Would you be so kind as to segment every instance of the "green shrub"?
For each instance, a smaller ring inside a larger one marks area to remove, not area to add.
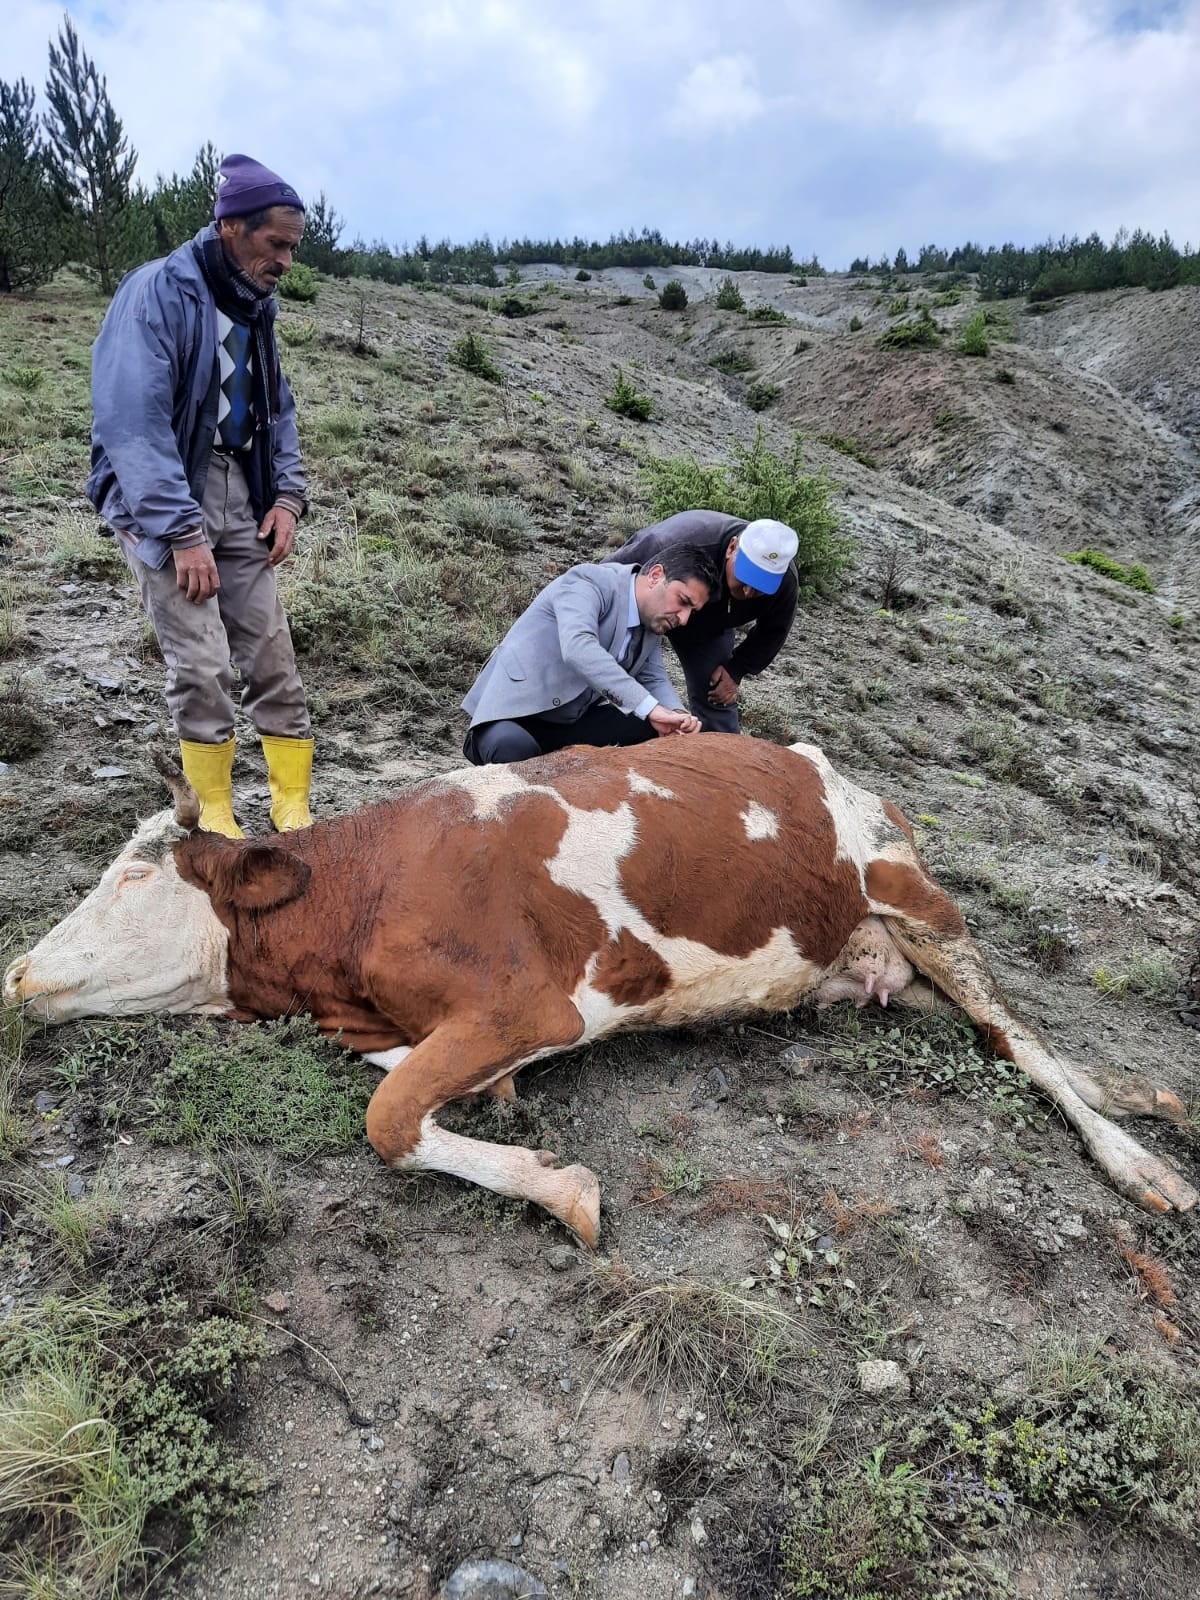
[[[877,460],[860,446],[853,436],[830,433],[817,436],[820,442],[871,469],[877,469]]]
[[[626,379],[622,369],[617,367],[613,388],[604,398],[604,405],[616,414],[640,421],[647,421],[651,417],[654,405],[652,398],[637,391],[633,384]]]
[[[786,323],[790,320],[786,313],[772,306],[764,305],[753,308],[748,314],[749,320],[753,322],[771,324],[781,324]]]
[[[894,318],[904,314],[909,310],[909,294],[903,294],[892,299],[888,307],[887,314],[889,318]]]
[[[736,312],[745,312],[745,307],[744,299],[738,286],[731,276],[726,276],[719,286],[716,298],[717,309]]]
[[[849,331],[854,332],[860,331],[863,326],[862,320],[858,315],[853,315],[848,325]]]
[[[656,289],[656,283],[654,277],[648,273],[643,277],[643,286],[647,289],[652,291]]]
[[[500,299],[495,308],[501,316],[510,319],[521,318],[531,315],[536,309],[518,296],[512,295],[506,295]]]
[[[899,350],[932,347],[939,343],[938,330],[927,310],[922,310],[920,316],[914,320],[898,324],[885,332],[878,341],[880,349]]]
[[[743,373],[753,369],[755,362],[750,352],[746,350],[730,350],[710,358],[709,365],[728,375]]]
[[[589,271],[581,268],[575,273],[575,280],[581,282],[591,281],[592,275]]]
[[[669,311],[682,311],[688,304],[688,297],[683,284],[678,280],[672,279],[667,282],[659,295],[659,304],[662,309]]]
[[[280,319],[276,325],[276,331],[287,348],[303,347],[312,344],[316,334],[316,324],[314,320],[298,321],[287,319]]]
[[[2,370],[5,381],[23,393],[32,393],[40,388],[45,378],[45,371],[41,366],[23,365],[13,365]]]
[[[973,315],[963,327],[959,348],[963,354],[974,357],[987,357],[990,348],[986,330],[986,320],[985,313],[981,311]]]
[[[278,292],[281,298],[303,302],[312,302],[316,300],[318,292],[318,282],[312,268],[301,262],[295,262],[279,281]]]
[[[201,1544],[216,1526],[246,1513],[263,1486],[258,1472],[224,1444],[214,1426],[239,1382],[265,1351],[263,1336],[222,1315],[196,1316],[181,1296],[117,1311],[105,1293],[69,1301],[53,1297],[11,1315],[0,1338],[0,1484],[6,1536],[0,1579],[5,1593],[69,1597],[146,1593],[153,1585],[146,1580],[178,1551]]]
[[[781,391],[780,386],[762,382],[750,383],[746,390],[745,397],[746,403],[751,410],[757,413],[765,410],[777,399]]]
[[[449,357],[452,364],[488,382],[503,383],[503,373],[493,360],[491,352],[484,340],[473,331],[469,331],[456,340]]]
[[[789,452],[782,455],[770,450],[760,426],[751,445],[737,439],[731,442],[728,462],[706,467],[689,454],[646,461],[640,475],[651,503],[651,517],[657,522],[677,512],[701,506],[751,520],[763,517],[779,519],[795,529],[800,543],[796,561],[801,591],[810,594],[831,585],[851,562],[850,543],[838,534],[836,515],[830,503],[831,482],[825,475],[808,472],[804,468],[801,438],[797,435]]]
[[[437,519],[464,536],[485,540],[504,549],[520,548],[527,544],[531,528],[528,510],[519,499],[464,492],[447,494],[437,505]]]
[[[1126,567],[1102,551],[1089,547],[1076,552],[1064,553],[1069,562],[1090,568],[1111,579],[1141,592],[1155,593],[1154,585],[1144,566],[1138,562]]]

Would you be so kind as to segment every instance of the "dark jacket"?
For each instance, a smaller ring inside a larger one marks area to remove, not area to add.
[[[775,658],[788,636],[797,610],[798,580],[794,564],[790,564],[778,591],[772,596],[759,596],[738,602],[728,592],[725,576],[726,551],[730,540],[747,526],[747,520],[707,510],[680,512],[637,533],[621,548],[602,560],[646,567],[651,566],[669,545],[689,545],[705,551],[713,559],[720,577],[720,588],[705,606],[692,614],[685,626],[667,635],[681,657],[686,656],[690,646],[706,642],[727,631],[751,625],[747,636],[735,647],[726,668],[735,681],[762,672]]]
[[[170,558],[173,539],[202,523],[201,504],[218,416],[218,334],[215,302],[190,241],[168,256],[131,271],[118,286],[93,349],[93,444],[87,495],[106,522],[133,537],[135,552],[143,563],[158,569]],[[254,511],[259,521],[281,492],[304,500],[306,491],[292,397],[280,373],[278,413],[269,419],[272,482],[255,498]],[[274,300],[268,302],[269,316],[275,317]]]

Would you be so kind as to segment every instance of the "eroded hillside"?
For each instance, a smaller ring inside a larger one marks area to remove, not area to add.
[[[446,1180],[384,1172],[358,1133],[373,1074],[304,1034],[280,1034],[180,1021],[81,1025],[46,1034],[8,1017],[2,1310],[30,1318],[53,1290],[146,1308],[164,1291],[263,1340],[261,1365],[206,1411],[267,1480],[239,1532],[210,1480],[211,1539],[179,1585],[190,1596],[429,1595],[467,1555],[518,1559],[556,1595],[800,1597],[850,1549],[882,1593],[1190,1595],[1196,1592],[1197,1223],[1144,1216],[1107,1188],[1072,1135],[966,1031],[838,1011],[617,1043],[538,1069],[515,1110],[463,1109],[458,1126],[588,1163],[605,1193],[601,1262],[584,1257],[537,1214]],[[856,561],[837,593],[807,604],[775,669],[747,687],[747,724],[765,738],[818,742],[848,775],[901,804],[1015,1004],[1067,1054],[1113,1072],[1136,1066],[1183,1097],[1191,1122],[1135,1130],[1196,1180],[1200,1034],[1180,1020],[1197,943],[1197,692],[1200,596],[1195,560],[1196,289],[1072,298],[1035,317],[1001,305],[986,358],[957,352],[975,296],[932,307],[937,348],[881,351],[877,340],[932,293],[834,277],[801,284],[741,274],[746,309],[773,307],[782,323],[715,309],[719,273],[681,269],[692,304],[668,314],[637,272],[603,271],[584,283],[546,268],[490,296],[323,282],[315,307],[284,306],[281,322],[315,494],[286,593],[317,724],[317,809],[346,810],[461,761],[458,699],[501,631],[548,576],[648,521],[638,460],[688,451],[710,461],[760,428],[781,451],[800,427],[812,468],[828,473]],[[0,304],[0,677],[0,881],[8,957],[71,907],[162,793],[149,753],[165,736],[160,665],[122,566],[85,503],[88,349],[102,310],[90,287],[69,278],[27,301]],[[246,1078],[293,1085],[298,1124],[230,1113]],[[264,770],[249,736],[238,755],[237,809],[252,832],[267,831]],[[1035,1471],[1036,1449],[1076,1450],[1068,1412],[1112,1445],[1079,1473]],[[1147,568],[1156,592],[1142,593],[1062,558],[1087,545]],[[617,417],[603,405],[618,366],[655,405],[647,424]],[[449,360],[464,332],[484,339],[503,382],[474,378]],[[897,1362],[897,1387],[865,1394],[860,1361]],[[153,1534],[170,1550],[189,1536],[168,1519]],[[759,412],[747,405],[755,384],[779,390]]]

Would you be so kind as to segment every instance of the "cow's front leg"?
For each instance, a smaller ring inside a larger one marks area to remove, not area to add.
[[[540,1043],[507,1039],[485,1019],[448,1023],[436,1029],[378,1086],[367,1109],[366,1124],[368,1139],[387,1165],[407,1170],[433,1170],[459,1177],[505,1195],[535,1202],[560,1220],[590,1248],[597,1247],[599,1231],[599,1184],[593,1172],[579,1164],[559,1169],[552,1154],[465,1137],[439,1127],[433,1113],[446,1102],[486,1090],[509,1075],[521,1062],[555,1044],[571,1044],[579,1032],[577,1014],[573,1033],[565,1014],[561,1020],[566,1037],[543,1038]]]

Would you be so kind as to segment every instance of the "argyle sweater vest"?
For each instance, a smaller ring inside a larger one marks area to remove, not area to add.
[[[227,451],[241,451],[249,448],[255,428],[251,331],[248,325],[234,321],[218,308],[217,313],[218,329],[219,389],[217,430],[214,444],[220,449]]]

